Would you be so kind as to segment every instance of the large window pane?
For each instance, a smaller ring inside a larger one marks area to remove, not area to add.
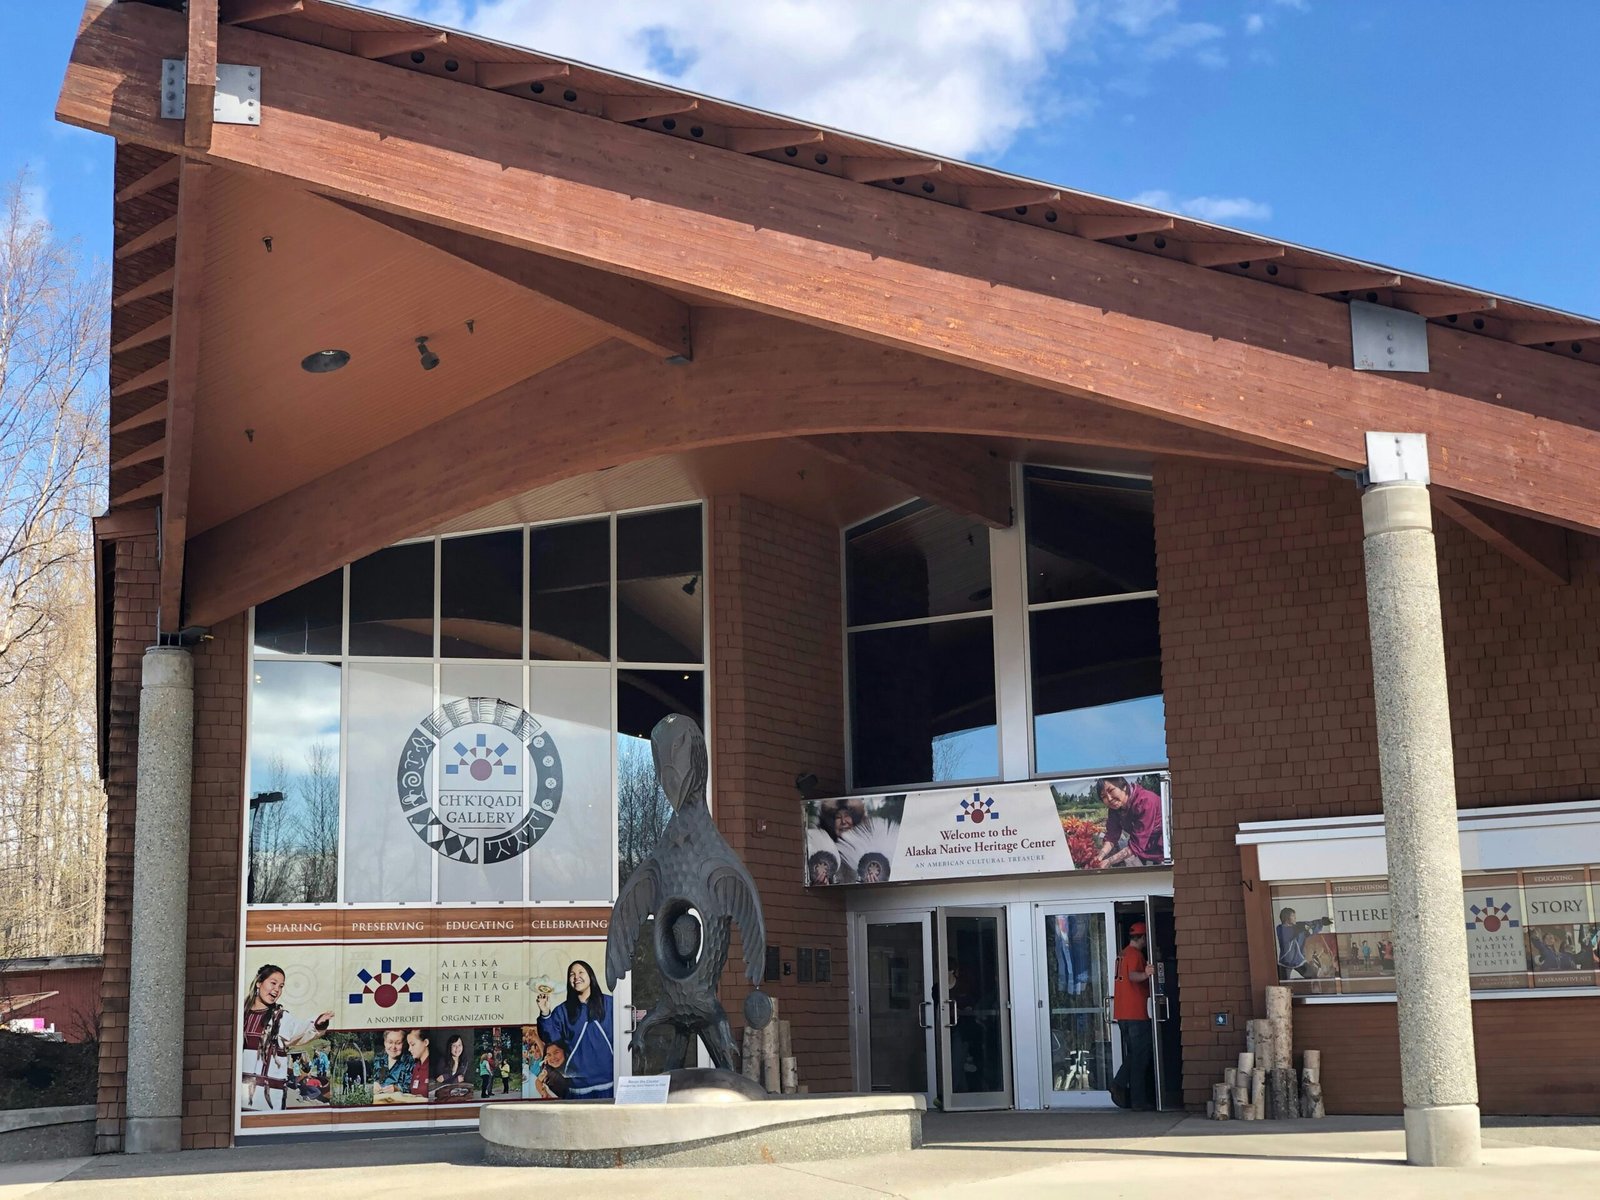
[[[530,539],[530,657],[535,659],[604,661],[610,658],[610,548],[608,520],[598,520],[531,530]]]
[[[848,622],[852,626],[989,610],[991,603],[988,530],[980,523],[919,501],[850,530],[847,536]]]
[[[618,658],[631,662],[699,663],[702,658],[702,606],[704,594],[700,510],[698,506],[625,516],[617,521],[617,606]]]
[[[1030,615],[1030,642],[1037,773],[1045,774],[1165,764],[1166,758],[1157,604],[1154,598],[1038,611]]]
[[[523,535],[520,529],[444,540],[441,548],[440,653],[443,658],[522,658],[523,639]]]
[[[408,657],[433,657],[434,580],[434,545],[431,541],[386,548],[352,564],[350,586],[350,633],[349,652],[353,655]]]
[[[347,902],[403,902],[432,900],[433,852],[404,816],[397,787],[401,760],[413,730],[434,710],[433,664],[357,664],[350,664],[347,724],[347,816],[345,898]],[[426,786],[434,787],[430,773]]]
[[[857,789],[996,777],[999,773],[992,625],[987,617],[854,633],[850,635],[853,786]]]
[[[448,832],[462,835],[466,843],[454,853],[445,845],[438,864],[438,899],[442,902],[487,900],[522,901],[524,865],[521,855],[506,858],[494,849],[498,835],[508,834],[520,824],[526,806],[525,785],[531,771],[527,747],[493,720],[500,701],[509,717],[522,709],[522,667],[513,664],[495,665],[444,663],[440,669],[440,707],[462,699],[475,701],[465,718],[441,733],[434,759],[435,811]]]
[[[343,599],[343,571],[336,570],[258,606],[255,611],[254,642],[256,649],[284,653],[318,655],[337,655],[342,653],[341,634]]]
[[[529,711],[556,742],[562,771],[559,809],[549,828],[527,853],[530,899],[534,901],[579,900],[604,901],[612,895],[613,806],[610,671],[583,666],[534,664],[530,669]]]
[[[324,903],[336,900],[339,835],[339,771],[340,667],[332,663],[258,661],[254,667],[251,696],[248,897],[249,903]]]
[[[1035,468],[1028,472],[1025,487],[1029,603],[1033,604],[1154,590],[1157,586],[1152,497],[1149,482]]]

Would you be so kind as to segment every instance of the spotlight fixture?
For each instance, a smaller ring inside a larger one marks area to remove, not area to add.
[[[351,357],[348,351],[331,348],[317,351],[304,357],[301,362],[302,369],[313,374],[331,373],[340,369],[349,363]]]
[[[694,596],[696,591],[699,580],[699,576],[691,576],[687,582],[682,585],[681,589],[683,593],[689,596]]]
[[[820,792],[820,781],[815,773],[805,772],[796,776],[794,781],[797,790],[803,799],[808,800],[815,798]]]
[[[436,368],[440,363],[439,357],[429,349],[426,336],[417,336],[416,342],[420,358],[420,363],[423,370],[430,371]]]

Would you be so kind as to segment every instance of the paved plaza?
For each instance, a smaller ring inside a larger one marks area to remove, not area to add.
[[[111,1200],[223,1200],[230,1197],[399,1195],[488,1200],[543,1194],[569,1200],[653,1200],[663,1197],[727,1200],[780,1197],[798,1200],[868,1200],[885,1197],[950,1200],[1060,1196],[1147,1196],[1178,1200],[1264,1196],[1358,1196],[1387,1200],[1429,1197],[1480,1198],[1537,1195],[1542,1200],[1600,1195],[1600,1121],[1491,1121],[1484,1130],[1485,1166],[1472,1171],[1428,1170],[1403,1165],[1403,1139],[1397,1119],[1339,1118],[1290,1126],[1216,1123],[1179,1115],[1107,1113],[933,1113],[925,1121],[926,1146],[920,1151],[847,1161],[706,1169],[590,1171],[485,1167],[475,1132],[252,1144],[239,1149],[0,1166],[0,1200]]]

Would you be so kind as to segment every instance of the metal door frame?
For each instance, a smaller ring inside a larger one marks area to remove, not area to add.
[[[950,1069],[950,1034],[955,1022],[954,1003],[945,996],[942,983],[935,1010],[939,1044],[938,1061],[942,1069],[939,1078],[940,1098],[945,1111],[963,1111],[1013,1108],[1014,1088],[1012,1070],[1012,1021],[1007,910],[1004,904],[988,906],[941,906],[935,911],[939,950],[943,956],[949,953],[947,920],[951,916],[993,918],[996,922],[998,1019],[1002,1084],[999,1092],[955,1094],[953,1087],[953,1073]]]
[[[934,1033],[935,1017],[933,935],[933,913],[925,908],[857,913],[853,923],[854,943],[850,969],[855,1001],[852,1024],[856,1090],[865,1093],[872,1093],[871,1063],[870,991],[871,981],[867,966],[869,950],[869,926],[876,925],[918,924],[922,931],[923,993],[918,1003],[918,1020],[924,1032],[926,1098],[932,1103],[938,1080]],[[854,985],[855,980],[861,981],[858,989]]]
[[[1120,948],[1116,944],[1115,901],[1098,899],[1069,900],[1032,903],[1032,934],[1036,940],[1043,931],[1043,918],[1056,915],[1099,915],[1103,923],[1105,952],[1104,971],[1106,990],[1101,1006],[1101,1019],[1110,1047],[1110,1069],[1113,1075],[1120,1068],[1122,1059],[1120,1040],[1111,1017],[1116,961]],[[1035,940],[1033,944],[1034,973],[1037,998],[1038,1060],[1036,1064],[1040,1077],[1040,1094],[1043,1107],[1047,1109],[1092,1108],[1114,1108],[1109,1090],[1056,1091],[1049,1051],[1050,1037],[1049,981],[1050,959]]]

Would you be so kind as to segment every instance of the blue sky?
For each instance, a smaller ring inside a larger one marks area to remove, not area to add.
[[[380,5],[614,67],[1106,195],[1151,201],[1300,243],[1600,316],[1600,223],[1594,220],[1600,157],[1600,89],[1593,85],[1600,5],[1584,0],[1517,6],[1493,0],[903,0],[705,0],[680,16],[652,0],[387,0]],[[29,164],[44,212],[97,256],[110,252],[110,141],[54,125],[51,114],[79,13],[77,0],[5,5],[2,28],[28,51],[0,73],[0,175]]]

